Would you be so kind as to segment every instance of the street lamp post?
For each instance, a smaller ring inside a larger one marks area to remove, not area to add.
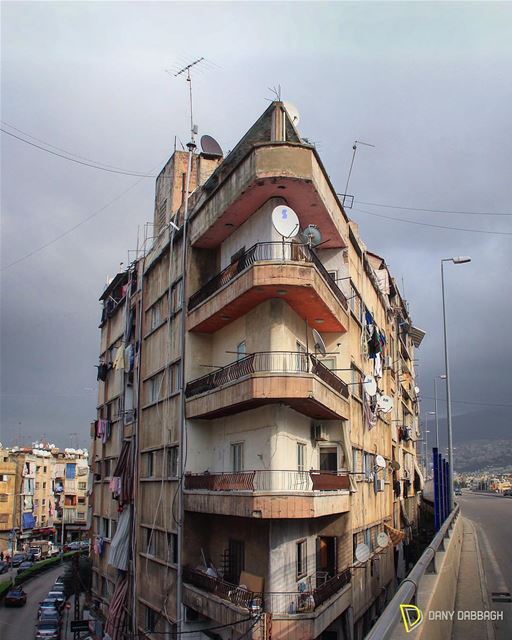
[[[437,379],[441,379],[446,380],[446,374],[441,374],[441,375],[434,377],[434,396],[435,404],[436,426],[436,446],[439,450],[439,426],[438,414],[437,391]]]
[[[445,359],[446,390],[447,408],[448,451],[449,461],[448,498],[448,511],[451,512],[453,507],[453,454],[452,431],[451,401],[449,369],[449,362],[447,334],[445,295],[444,278],[444,262],[451,262],[454,264],[463,264],[471,261],[471,258],[467,256],[461,256],[444,259],[441,259],[441,274],[442,296],[443,320],[444,345]]]
[[[428,479],[428,438],[427,434],[431,432],[428,429],[428,417],[434,415],[438,416],[437,415],[434,411],[430,411],[425,413],[425,471],[426,475],[425,479]]]

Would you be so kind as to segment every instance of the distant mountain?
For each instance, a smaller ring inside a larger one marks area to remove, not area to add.
[[[488,407],[490,408],[454,416],[452,422],[453,433],[455,470],[460,471],[471,471],[500,468],[512,468],[512,411],[505,407]],[[447,440],[447,426],[446,419],[439,419],[440,446],[446,454]],[[429,443],[433,443],[435,438],[435,423],[433,416],[429,421]]]

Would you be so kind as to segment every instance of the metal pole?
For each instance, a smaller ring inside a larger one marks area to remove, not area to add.
[[[440,516],[439,493],[439,463],[438,448],[434,446],[433,453],[433,472],[434,494],[434,507],[435,529],[436,532],[439,531],[440,525]]]
[[[446,391],[447,407],[447,418],[448,440],[448,461],[449,467],[448,488],[448,509],[450,513],[453,506],[453,454],[452,431],[451,401],[449,361],[447,333],[445,296],[444,277],[444,262],[452,260],[442,259],[441,264],[442,303],[443,313],[444,346],[445,358]]]
[[[429,473],[428,464],[428,413],[426,416],[426,420],[425,441],[425,476],[428,481],[428,471]]]
[[[186,319],[186,288],[187,246],[188,204],[193,153],[196,147],[194,139],[194,129],[191,133],[191,141],[187,145],[189,152],[188,159],[182,240],[182,277],[180,349],[181,358],[180,365],[180,435],[179,458],[179,512],[177,529],[178,537],[178,549],[176,603],[177,633],[180,634],[182,629],[183,575],[182,565],[183,547],[184,507],[185,444],[186,421],[185,374]]]
[[[434,394],[435,406],[436,434],[436,448],[439,448],[439,426],[438,413],[437,392],[437,375],[434,379]]]

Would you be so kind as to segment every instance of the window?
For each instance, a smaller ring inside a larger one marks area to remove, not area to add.
[[[170,394],[176,393],[180,390],[181,382],[181,362],[179,361],[170,366],[169,370],[170,382],[169,386],[170,388]]]
[[[43,473],[47,473],[47,466],[44,466],[43,469]]]
[[[110,539],[111,535],[111,522],[109,518],[101,518],[101,535],[105,538]]]
[[[153,477],[154,473],[154,452],[152,451],[150,452],[144,454],[144,455],[146,459],[146,477]]]
[[[162,321],[162,317],[161,313],[162,309],[162,301],[160,300],[151,307],[150,312],[151,323],[150,325],[152,330],[159,326]]]
[[[170,532],[167,535],[168,560],[168,561],[177,564],[178,560],[178,543],[177,534]]]
[[[8,475],[6,474],[0,474],[0,481],[5,482],[9,481],[8,480]]]
[[[145,553],[149,555],[155,555],[156,547],[156,531],[149,528],[144,529],[146,533],[145,546]]]
[[[45,506],[46,504],[46,499],[43,498],[42,501],[42,506]]]
[[[148,380],[147,385],[148,390],[147,401],[149,403],[155,403],[162,397],[163,375],[162,371]]]
[[[306,460],[306,445],[303,443],[298,442],[300,443],[297,443],[297,467],[298,471],[303,471],[305,470]]]
[[[178,476],[178,459],[179,453],[178,446],[171,446],[167,451],[167,476],[170,478],[174,478]]]
[[[370,481],[373,480],[375,471],[375,455],[371,453],[365,452],[363,454],[363,467],[362,471],[364,472],[366,481]]]
[[[235,443],[231,444],[231,449],[232,471],[235,472],[239,472],[243,470],[243,442],[241,443]]]
[[[42,484],[44,490],[46,487],[46,482],[44,482]]]
[[[172,286],[170,294],[170,301],[171,303],[170,308],[173,313],[181,309],[182,299],[182,294],[183,282],[181,278]]]
[[[297,341],[296,344],[297,355],[296,356],[296,371],[308,371],[308,366],[307,353],[306,348],[301,342]]]
[[[8,500],[8,494],[0,494],[0,502],[7,502]]]
[[[361,383],[362,379],[362,374],[358,368],[353,364],[351,366],[351,385],[352,395],[360,399],[361,399],[362,395]]]
[[[154,632],[157,624],[157,613],[152,609],[146,606],[145,609],[145,632]]]
[[[41,483],[37,482],[35,484],[35,488],[37,491],[40,487],[40,484]]]
[[[324,358],[320,361],[325,367],[331,370],[337,369],[336,368],[336,362],[335,358]]]
[[[296,576],[297,580],[298,580],[306,576],[307,570],[307,540],[302,540],[297,542],[296,549]]]
[[[157,225],[158,230],[162,229],[166,222],[166,217],[167,199],[164,199],[162,203],[158,206],[158,210]]]
[[[87,486],[87,483],[85,482],[78,482],[78,489],[82,490],[86,490]]]
[[[8,514],[2,514],[4,513],[0,514],[0,524],[1,522],[3,524],[8,523]]]
[[[353,472],[356,473],[360,471],[359,463],[360,457],[360,450],[353,448],[352,451],[352,458]],[[356,476],[356,480],[361,478],[358,476]]]
[[[81,511],[78,511],[77,514],[77,519],[80,520],[85,520],[85,512]],[[43,517],[44,519],[44,516]]]
[[[246,343],[247,342],[243,341],[238,344],[236,349],[237,355],[237,361],[240,360],[246,356]]]
[[[78,505],[85,505],[86,501],[85,497],[78,497]]]

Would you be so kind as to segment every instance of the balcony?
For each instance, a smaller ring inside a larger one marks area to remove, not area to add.
[[[191,244],[196,247],[207,248],[217,247],[267,201],[274,197],[282,197],[298,214],[301,228],[313,223],[318,226],[325,241],[324,248],[341,248],[346,246],[344,216],[341,206],[315,151],[310,145],[282,142],[272,143],[266,142],[253,145],[231,170],[228,163],[224,163],[224,176],[215,173],[204,186],[205,196],[192,213],[190,224]]]
[[[317,637],[351,605],[351,573],[349,568],[310,591],[295,592],[254,593],[238,585],[234,585],[196,570],[185,567],[183,573],[184,587],[184,604],[205,616],[223,624],[234,624],[242,619],[247,619],[249,614],[258,615],[263,612],[272,613],[272,638],[291,638],[303,640]],[[247,623],[238,625],[234,628],[240,633],[247,632]]]
[[[217,274],[190,297],[188,305],[188,330],[204,332],[215,332],[270,298],[280,298],[286,301],[298,315],[315,328],[321,323],[324,332],[345,332],[348,325],[348,306],[345,296],[313,250],[298,243],[265,242],[255,244],[236,261]]]
[[[349,419],[348,385],[310,353],[277,351],[274,352],[256,352],[188,383],[185,392],[187,400],[187,418],[215,418],[255,408],[262,405],[279,402],[285,403],[299,412],[316,419]]]
[[[276,470],[258,470],[229,473],[216,473],[186,474],[185,479],[185,509],[188,511],[244,517],[273,518],[311,518],[338,513],[348,512],[350,508],[350,480],[347,472]]]

